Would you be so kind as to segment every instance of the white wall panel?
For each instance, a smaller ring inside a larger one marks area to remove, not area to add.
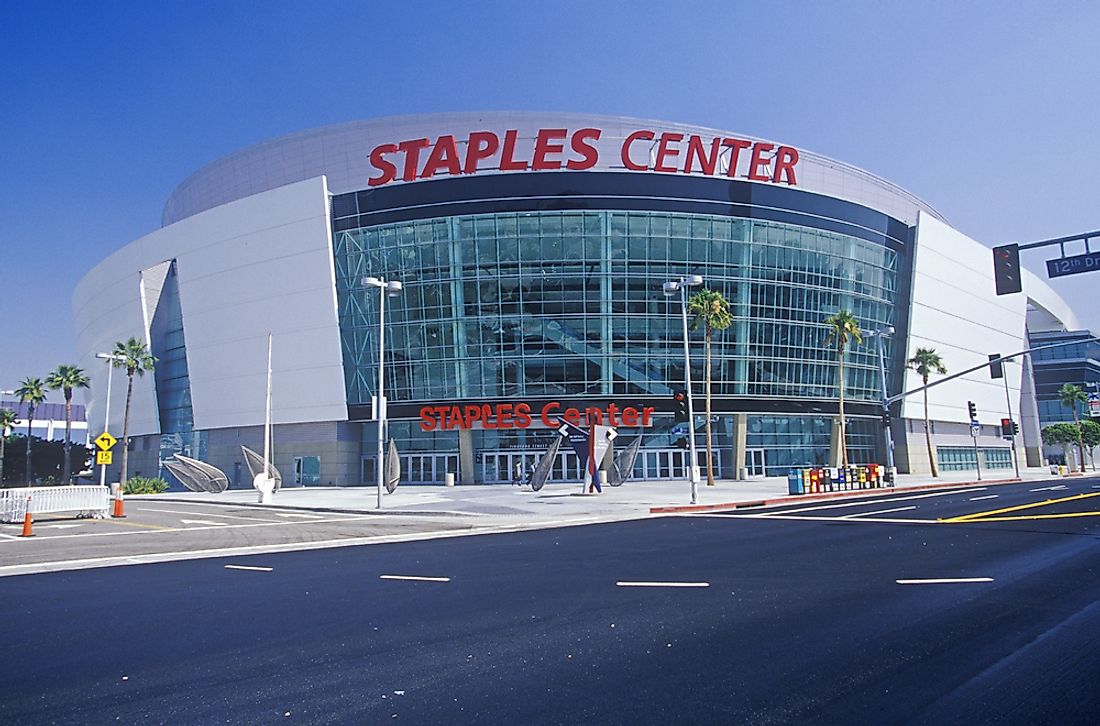
[[[1026,298],[1024,294],[995,296],[990,249],[958,232],[932,216],[921,212],[918,222],[910,331],[906,358],[912,357],[918,348],[934,348],[943,360],[950,375],[987,361],[989,353],[1012,353],[1026,348],[1025,331]],[[1008,414],[1003,380],[992,380],[986,367],[966,376],[931,389],[928,393],[930,417],[934,420],[961,422],[968,420],[967,401],[975,401],[982,423],[995,423]],[[1006,369],[1014,413],[1018,407],[1021,367],[1010,364]],[[922,398],[919,394],[905,400],[902,413],[907,418],[923,418]],[[911,390],[922,385],[920,377],[913,371],[907,371],[904,390]]]
[[[196,429],[263,424],[268,332],[273,334],[273,418],[276,423],[346,420],[346,404],[336,304],[327,190],[324,178],[319,177],[281,187],[202,212],[140,239],[110,256],[81,280],[73,299],[80,351],[108,350],[115,340],[143,336],[137,271],[170,259],[176,259]],[[131,433],[156,433],[158,429],[151,375],[146,377],[139,402],[136,393]],[[92,373],[104,367],[88,359],[81,364]],[[105,386],[97,376],[92,389],[99,393]],[[113,396],[112,419],[116,417],[117,398]],[[90,410],[97,410],[99,402],[93,399]]]

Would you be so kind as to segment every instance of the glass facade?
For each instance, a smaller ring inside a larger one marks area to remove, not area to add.
[[[825,463],[837,396],[837,368],[834,351],[824,346],[826,317],[841,308],[852,310],[865,330],[894,324],[903,255],[892,246],[853,235],[801,225],[713,214],[606,210],[569,210],[468,214],[341,229],[334,232],[337,289],[349,409],[369,407],[377,373],[378,290],[362,284],[367,275],[403,281],[403,296],[386,302],[386,392],[391,404],[508,400],[564,400],[580,406],[587,400],[664,400],[685,378],[679,299],[665,299],[660,284],[687,274],[702,274],[707,288],[721,292],[731,304],[733,325],[714,335],[711,364],[713,407],[721,418],[716,428],[716,446],[729,446],[729,413],[748,413],[747,446],[764,449],[769,474],[781,474],[789,464]],[[874,345],[851,346],[844,360],[845,400],[850,404],[849,449],[853,461],[873,461],[881,430],[874,421],[859,418],[860,404],[875,410],[881,398],[878,364]],[[401,449],[458,450],[456,432],[422,432],[413,421],[391,427]],[[476,450],[545,447],[545,430],[475,431]],[[701,331],[692,334],[692,378],[696,382],[697,414],[703,409],[704,356]],[[646,447],[671,446],[670,437],[655,430]]]
[[[941,446],[936,448],[939,467],[942,471],[953,471],[976,470],[977,466],[976,450],[972,447],[955,447]],[[982,469],[1009,469],[1013,468],[1011,448],[981,448],[982,458]]]
[[[177,276],[176,263],[172,261],[167,272],[150,326],[151,353],[156,359],[154,374],[160,428],[161,432],[159,461],[163,461],[177,453],[201,459],[205,458],[206,433],[194,431],[190,383],[187,363],[182,314]],[[173,484],[174,489],[183,489],[166,469],[160,466],[158,475]]]
[[[1077,386],[1087,393],[1100,393],[1100,342],[1091,340],[1094,336],[1087,330],[1028,334],[1030,347],[1041,348],[1031,355],[1035,382],[1037,407],[1041,426],[1057,423],[1073,423],[1074,414],[1071,408],[1062,404],[1058,394],[1062,385],[1069,383]],[[1077,413],[1078,419],[1086,419],[1089,415],[1087,406],[1079,403]],[[1062,343],[1068,343],[1044,350],[1044,346],[1053,346]]]

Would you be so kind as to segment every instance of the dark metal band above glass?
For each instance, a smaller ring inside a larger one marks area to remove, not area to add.
[[[648,173],[606,172],[555,172],[547,173],[503,174],[425,181],[334,195],[332,207],[334,232],[418,219],[505,212],[580,210],[635,210],[715,215],[764,220],[816,228],[867,240],[901,251],[907,247],[910,227],[897,219],[854,203],[787,187],[732,180]]]

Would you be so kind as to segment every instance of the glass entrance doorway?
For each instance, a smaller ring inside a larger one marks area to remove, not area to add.
[[[745,461],[749,477],[763,477],[766,475],[765,464],[765,449],[746,449],[745,454]]]
[[[446,472],[454,473],[458,480],[458,461],[459,457],[457,453],[437,453],[433,454],[408,454],[400,455],[401,465],[401,473],[400,484],[440,484],[444,482]],[[366,456],[361,458],[361,481],[365,484],[375,484],[376,460],[375,456]]]

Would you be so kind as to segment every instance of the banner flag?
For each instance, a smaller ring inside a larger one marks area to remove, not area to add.
[[[396,489],[400,481],[401,471],[400,460],[397,448],[394,440],[390,438],[389,449],[385,458],[384,467],[384,485],[387,492],[392,494]]]
[[[616,459],[614,463],[613,470],[609,473],[610,485],[614,487],[620,486],[632,476],[635,462],[641,446],[643,436],[639,435],[635,439]]]
[[[557,456],[560,445],[562,440],[562,436],[555,436],[535,467],[530,482],[533,491],[540,491],[548,479]]]

